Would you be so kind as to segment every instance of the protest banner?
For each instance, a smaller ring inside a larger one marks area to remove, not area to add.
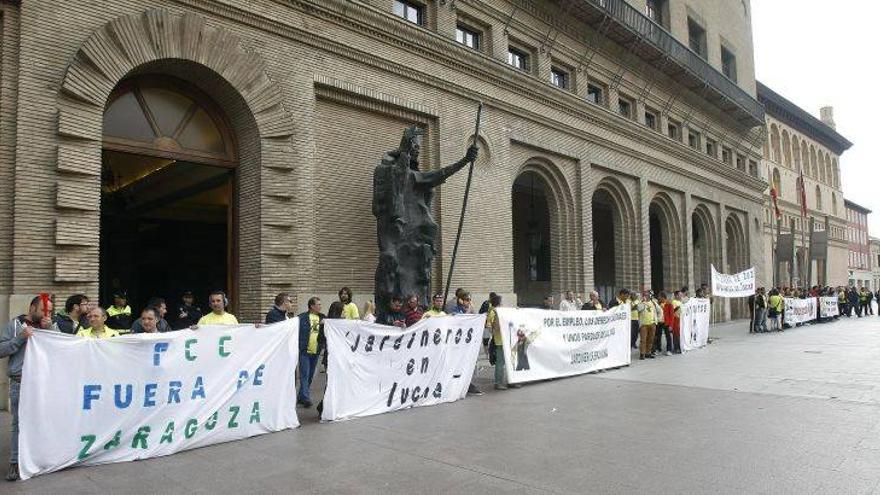
[[[297,320],[292,320],[256,329],[253,325],[211,326],[165,333],[127,335],[104,340],[82,338],[54,332],[39,331],[28,341],[22,376],[20,403],[19,467],[22,479],[76,465],[92,465],[144,459],[299,426],[295,405],[295,372],[298,354]]]
[[[406,329],[354,320],[325,319],[325,332],[328,348],[327,387],[324,398],[322,420],[329,421],[368,416],[411,407],[426,406],[455,401],[464,398],[471,380],[481,345],[485,315],[462,315],[427,318]]]
[[[729,298],[738,297],[747,297],[754,294],[756,290],[755,271],[754,267],[745,270],[736,274],[724,274],[717,271],[713,264],[711,267],[711,293],[713,296]]]
[[[703,347],[708,344],[710,315],[710,300],[702,298],[691,298],[680,306],[680,321],[681,347],[683,351],[688,351]]]
[[[820,297],[820,316],[823,318],[827,318],[837,316],[839,316],[838,297]]]
[[[791,298],[784,298],[784,310],[783,323],[793,325],[810,321],[815,320],[817,315],[817,303],[816,298],[799,299]]]
[[[603,369],[629,365],[631,361],[630,340],[630,308],[627,303],[605,311],[563,311],[532,309],[496,308],[502,335],[502,343],[496,343],[496,353],[503,352],[508,381],[515,383],[575,375]]]

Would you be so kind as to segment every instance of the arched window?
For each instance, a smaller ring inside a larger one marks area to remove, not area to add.
[[[832,185],[833,183],[833,170],[832,172],[833,167],[832,162],[830,156],[826,154],[825,157],[825,180],[827,184]]]
[[[802,156],[801,161],[804,172],[807,176],[814,177],[810,166],[809,155],[806,143],[803,143],[802,150],[801,149]]]
[[[819,185],[816,185],[815,192],[815,199],[816,209],[820,211],[821,211],[823,207],[822,202],[822,196],[821,189]]]
[[[773,183],[775,186],[778,198],[782,198],[782,190],[781,177],[778,168],[773,168]]]
[[[792,163],[791,156],[791,144],[789,136],[787,130],[783,130],[782,137],[782,148],[784,163],[785,167],[791,167]]]
[[[813,174],[812,173],[813,177],[818,178],[819,177],[817,163],[817,157],[815,149],[812,145],[810,148],[810,161]]]
[[[837,159],[835,158],[832,163],[833,163],[833,184],[835,188],[839,188],[840,187],[839,178],[839,164]]]
[[[112,94],[104,114],[104,147],[118,151],[140,153],[200,163],[217,164],[233,164],[235,160],[233,140],[220,114],[202,93],[180,81],[145,77],[123,83]]]
[[[799,172],[802,170],[801,158],[800,153],[800,148],[797,136],[793,136],[792,143],[792,150],[793,160],[795,165],[795,169]]]
[[[778,127],[774,123],[771,127],[771,142],[772,160],[777,163],[780,163],[780,140]]]
[[[837,215],[838,211],[836,194],[832,192],[832,197],[831,195],[832,201],[832,214]]]

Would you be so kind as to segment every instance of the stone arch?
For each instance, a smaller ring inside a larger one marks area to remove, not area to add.
[[[282,89],[271,79],[261,55],[245,50],[239,38],[226,29],[209,26],[204,18],[195,14],[173,15],[164,9],[151,9],[138,14],[115,18],[94,31],[82,44],[69,63],[62,82],[58,108],[57,200],[58,232],[81,232],[83,222],[96,226],[99,215],[103,110],[113,89],[126,78],[143,74],[172,75],[191,83],[207,93],[227,112],[237,135],[239,154],[238,188],[239,214],[250,220],[239,224],[240,277],[235,285],[249,288],[239,295],[239,311],[246,317],[256,317],[269,295],[290,284],[295,275],[291,267],[292,248],[282,246],[281,238],[290,233],[293,223],[288,215],[292,194],[288,183],[292,170],[288,154],[292,151],[293,119],[284,107]],[[98,235],[96,231],[93,238],[85,238],[80,242],[56,237],[55,281],[96,284],[96,275],[71,269],[91,260],[98,264]],[[278,246],[262,240],[269,229],[273,229]]]
[[[791,152],[791,143],[788,131],[783,129],[782,136],[782,144],[783,158],[783,162],[786,167],[792,167]]]
[[[692,244],[693,260],[694,290],[702,284],[711,284],[711,264],[718,266],[718,252],[717,231],[713,217],[708,207],[704,204],[698,204],[694,209],[691,216],[692,228],[691,240]]]
[[[826,153],[824,158],[825,170],[824,181],[825,179],[826,184],[831,185],[833,184],[833,177],[832,164],[831,157]]]
[[[802,166],[799,140],[797,136],[793,134],[792,143],[792,153],[795,169],[799,174],[802,170]]]
[[[816,209],[820,211],[823,209],[821,189],[819,185],[816,185],[815,190],[815,199]]]
[[[674,290],[687,284],[684,280],[680,254],[684,252],[682,244],[682,230],[679,213],[674,201],[668,193],[661,191],[654,195],[649,205],[649,237],[651,257],[651,275],[652,289],[659,290],[670,289]],[[663,281],[658,285],[657,280]]]
[[[776,164],[781,163],[780,140],[779,130],[777,124],[771,124],[771,145],[772,159]]]
[[[813,172],[810,166],[809,157],[809,153],[806,141],[804,141],[801,150],[801,164],[805,174],[811,177],[814,177]]]
[[[638,242],[638,228],[636,211],[630,195],[623,184],[616,178],[608,176],[600,180],[591,197],[593,236],[593,278],[596,288],[605,299],[610,299],[618,288],[638,289],[639,281],[639,260],[641,251]]]
[[[738,273],[749,268],[749,256],[747,238],[745,225],[739,215],[735,213],[730,213],[725,221],[726,249],[727,258],[725,261],[725,269],[726,273]],[[732,319],[744,318],[748,317],[748,309],[744,298],[736,298],[730,300],[731,316]]]
[[[583,291],[577,254],[577,244],[576,216],[574,196],[566,178],[555,163],[543,157],[532,157],[518,170],[511,185],[512,202],[516,202],[517,179],[530,175],[540,181],[539,186],[545,190],[549,239],[549,284],[521,284],[528,281],[520,280],[520,287],[525,287],[525,292],[521,294],[517,293],[518,301],[528,305],[538,305],[546,294],[562,292],[566,290]],[[517,267],[514,266],[514,281],[517,288]],[[518,230],[515,224],[514,229],[514,244],[518,243],[516,237]],[[517,253],[513,252],[516,264]],[[515,203],[512,209],[516,215]]]

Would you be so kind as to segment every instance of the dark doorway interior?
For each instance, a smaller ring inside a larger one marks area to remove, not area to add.
[[[593,248],[593,266],[596,289],[603,301],[607,301],[614,297],[616,284],[616,253],[614,223],[614,209],[605,197],[603,192],[599,192],[594,197],[592,204]]]
[[[662,226],[659,216],[655,212],[651,212],[649,216],[650,249],[651,263],[651,288],[656,291],[660,291],[666,288],[664,277],[664,268]]]
[[[547,196],[548,192],[545,180],[535,172],[527,171],[520,175],[515,182],[512,189],[514,275],[514,286],[519,306],[541,306],[544,297],[551,292],[551,249],[550,214]]]
[[[164,297],[173,308],[184,290],[192,290],[202,308],[208,291],[229,286],[230,232],[230,204],[234,175],[233,169],[162,158],[105,150],[103,158],[101,220],[100,270],[101,302],[108,305],[113,291],[121,288],[127,290],[131,308],[136,312],[153,296]]]

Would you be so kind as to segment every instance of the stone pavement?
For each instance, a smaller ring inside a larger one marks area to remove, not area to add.
[[[490,391],[490,369],[481,370],[477,383],[487,390],[486,395],[446,405],[422,408],[332,424],[317,424],[315,409],[300,412],[303,428],[237,442],[202,448],[159,459],[68,470],[16,484],[0,484],[0,493],[425,493],[719,493],[816,494],[880,493],[880,318],[872,317],[791,329],[779,334],[749,335],[744,321],[712,326],[713,344],[685,355],[635,362],[628,368],[540,383],[505,392]],[[3,414],[0,424],[0,458],[7,456],[9,414]]]

